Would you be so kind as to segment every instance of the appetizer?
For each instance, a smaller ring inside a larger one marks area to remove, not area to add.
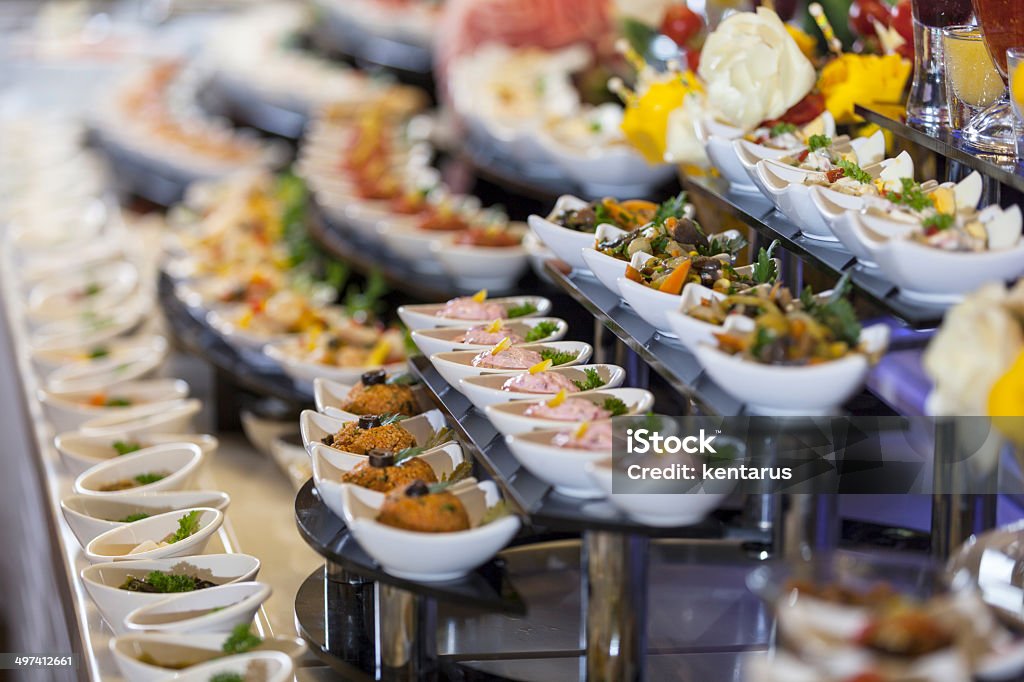
[[[471,360],[471,364],[475,367],[494,369],[529,369],[549,360],[551,365],[559,365],[571,362],[577,358],[578,354],[572,352],[542,347],[538,350],[512,345],[510,337],[506,337],[490,349],[481,352]]]
[[[129,555],[141,553],[168,546],[189,538],[199,530],[201,511],[197,510],[193,510],[183,515],[178,522],[178,529],[159,540],[154,540],[148,539],[137,545],[125,554]]]
[[[595,421],[628,413],[628,408],[620,399],[612,397],[605,398],[599,403],[583,398],[567,398],[567,390],[561,390],[555,397],[550,400],[533,404],[525,409],[524,416],[542,419],[561,421]]]
[[[395,414],[384,418],[378,415],[361,415],[358,421],[346,422],[337,433],[324,437],[321,442],[331,447],[358,455],[366,455],[369,450],[376,449],[403,450],[417,445],[415,437],[401,426]]]
[[[459,343],[486,345],[495,345],[507,337],[513,345],[525,342],[526,338],[518,334],[507,326],[503,325],[503,321],[500,318],[488,325],[477,325],[469,328],[462,334],[452,340]]]
[[[848,164],[857,164],[859,160],[857,154],[847,142],[839,144],[827,135],[820,134],[811,136],[807,139],[805,148],[795,153],[782,157],[780,161],[788,165],[806,170],[823,172],[838,171]]]
[[[585,421],[572,431],[563,431],[556,434],[552,439],[552,444],[562,448],[595,451],[611,451],[613,438],[612,425],[610,421],[589,422]]]
[[[406,530],[430,533],[453,532],[470,529],[470,521],[467,511],[458,497],[444,489],[435,491],[424,481],[418,479],[403,488],[392,491],[385,499],[377,519],[382,524]]]
[[[487,300],[487,290],[482,290],[471,296],[454,298],[445,303],[444,307],[436,312],[436,316],[453,319],[476,320],[483,320],[506,319],[525,316],[536,312],[536,307],[528,301],[518,305],[507,307],[503,304]]]
[[[732,265],[728,256],[723,254],[714,257],[685,255],[671,258],[647,258],[640,262],[642,255],[626,268],[626,278],[665,293],[679,295],[687,283],[699,284],[721,293],[732,293],[746,290],[759,285],[774,283],[778,277],[778,269],[772,254],[778,242],[774,242],[767,250],[761,249],[756,263],[742,272]]]
[[[149,593],[174,593],[187,592],[216,586],[216,583],[189,574],[171,574],[157,570],[149,572],[142,578],[129,575],[119,588],[127,591]]]
[[[397,452],[387,449],[375,448],[367,451],[367,460],[344,474],[340,480],[344,483],[349,483],[380,492],[389,492],[396,488],[403,487],[418,480],[428,483],[437,483],[437,477],[429,464],[416,456],[422,449],[412,448]]]
[[[402,361],[406,358],[402,332],[396,328],[383,329],[346,320],[325,329],[316,327],[309,330],[294,343],[281,346],[281,350],[299,361],[337,367],[375,367]]]
[[[789,289],[781,286],[757,286],[743,293],[729,295],[724,298],[708,297],[684,310],[687,315],[706,323],[721,326],[733,315],[755,318],[765,310],[768,304],[773,304],[778,310],[787,311],[799,304],[799,299],[794,298]]]
[[[566,228],[579,232],[592,233],[596,231],[598,225],[609,224],[624,230],[631,230],[655,220],[660,206],[646,200],[629,200],[620,202],[610,197],[588,203],[585,207],[577,209],[568,209],[553,217],[552,222]],[[685,202],[685,194],[682,201]]]
[[[341,410],[358,415],[398,414],[404,416],[414,416],[420,412],[412,388],[408,383],[405,375],[388,378],[387,373],[383,369],[366,372],[362,376],[359,383],[352,387],[341,405]]]
[[[763,122],[756,128],[744,136],[745,139],[759,145],[772,149],[781,150],[799,149],[807,145],[811,136],[825,134],[825,125],[820,115],[807,124],[802,126],[796,123],[784,120]]]
[[[131,478],[119,480],[114,482],[103,485],[98,489],[102,492],[114,492],[127,490],[151,484],[159,481],[169,476],[171,472],[167,471],[144,472]]]
[[[689,218],[677,218],[673,216],[666,219],[662,222],[652,222],[619,236],[597,240],[595,247],[601,253],[628,262],[636,253],[643,253],[660,258],[674,258],[682,256],[702,256],[711,257],[721,255],[731,259],[747,245],[746,239],[741,236],[722,238],[715,236],[708,237],[696,221]]]

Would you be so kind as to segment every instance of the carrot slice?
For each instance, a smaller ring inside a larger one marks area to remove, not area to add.
[[[686,260],[675,268],[668,276],[663,279],[659,287],[659,291],[679,296],[685,283],[691,267],[691,260]]]

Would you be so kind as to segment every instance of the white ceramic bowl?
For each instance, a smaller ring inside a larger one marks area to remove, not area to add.
[[[135,336],[118,338],[92,345],[77,346],[68,349],[51,351],[35,351],[31,353],[32,364],[40,376],[45,376],[62,367],[89,360],[94,353],[103,353],[94,362],[110,359],[133,358],[141,355],[166,357],[168,346],[165,337],[155,334],[140,334]]]
[[[94,538],[85,548],[86,558],[93,563],[116,561],[128,561],[174,557],[184,557],[201,554],[212,536],[222,525],[224,517],[222,512],[212,508],[196,508],[165,513],[112,529]],[[158,542],[179,529],[179,519],[192,511],[199,511],[199,529],[190,536],[172,544],[128,555],[129,548],[149,540]]]
[[[311,455],[314,482],[326,506],[340,518],[343,518],[342,488],[355,487],[357,495],[367,503],[378,507],[381,503],[385,494],[356,486],[341,482],[341,476],[365,461],[365,457],[337,450],[323,444],[312,444]],[[448,443],[424,452],[416,457],[430,465],[440,481],[443,476],[450,474],[465,459],[461,447],[455,443]]]
[[[726,295],[699,284],[689,283],[685,285],[677,308],[666,311],[665,317],[669,327],[680,343],[692,352],[701,344],[716,344],[715,335],[724,331],[723,326],[711,324],[690,316],[684,312],[706,300],[723,300]]]
[[[402,322],[407,328],[415,330],[428,328],[453,326],[460,327],[492,323],[492,319],[471,320],[442,317],[437,314],[444,308],[444,304],[416,304],[400,306],[397,312]],[[507,305],[519,305],[530,302],[537,308],[535,312],[517,319],[548,316],[551,309],[551,301],[541,296],[514,296],[510,297],[489,299],[490,302],[495,302]]]
[[[700,345],[695,350],[695,354],[708,375],[727,393],[748,406],[755,413],[807,416],[832,414],[861,387],[870,368],[868,358],[860,353],[852,353],[840,359],[809,366],[790,367],[757,363],[724,352],[711,345]],[[884,325],[875,325],[862,329],[861,346],[869,352],[881,354],[888,345],[889,329]]]
[[[256,577],[260,567],[260,559],[244,554],[207,554],[178,558],[132,561],[123,561],[93,564],[81,570],[80,574],[84,587],[106,621],[116,633],[124,632],[124,617],[133,610],[144,605],[157,603],[167,598],[169,594],[127,591],[118,588],[130,576],[143,579],[150,571],[161,571],[171,574],[196,576],[220,585],[252,580]]]
[[[613,482],[616,475],[625,476],[624,472],[614,472],[611,459],[605,459],[600,461],[587,463],[584,469],[593,482],[604,494],[612,505],[637,522],[656,527],[686,526],[698,523],[719,506],[726,496],[725,492],[706,493],[700,492],[675,494],[667,493],[613,493]]]
[[[518,462],[539,479],[554,487],[557,492],[570,497],[588,499],[604,497],[605,494],[586,473],[585,465],[610,457],[612,452],[559,447],[552,444],[552,438],[568,429],[546,429],[506,436],[505,441]]]
[[[290,338],[266,344],[263,348],[263,353],[278,364],[286,374],[299,383],[311,386],[316,379],[321,377],[344,383],[356,383],[364,372],[382,367],[378,366],[362,366],[342,367],[298,359],[295,347],[302,342],[296,338]],[[408,365],[404,360],[382,366],[389,374],[402,371]]]
[[[120,520],[134,514],[144,513],[150,516],[167,512],[199,507],[207,507],[225,511],[230,503],[230,497],[225,493],[218,491],[165,491],[116,496],[72,495],[61,499],[61,508],[65,519],[83,548],[93,539],[104,532],[126,524]]]
[[[322,439],[328,435],[333,435],[342,428],[344,424],[359,419],[355,416],[343,417],[342,413],[329,411],[326,415],[312,410],[304,410],[300,415],[299,425],[301,438],[308,451],[313,445],[322,443]],[[401,421],[402,427],[412,434],[418,444],[423,444],[430,440],[435,434],[446,426],[443,415],[437,410],[432,410],[425,413]]]
[[[403,224],[405,219],[399,218],[390,221],[378,223],[378,238],[383,240],[389,251],[399,258],[407,262],[412,270],[425,274],[441,274],[444,270],[437,257],[441,250],[453,244],[454,232],[444,231],[423,230]]]
[[[442,270],[452,278],[458,288],[471,293],[481,289],[487,289],[497,292],[504,292],[515,288],[516,283],[528,266],[528,256],[526,248],[521,245],[510,247],[487,247],[463,245],[451,242],[433,242],[430,247],[430,256],[438,261]],[[509,229],[521,235],[525,233],[525,225],[518,223],[511,223]],[[419,260],[423,260],[423,254],[420,254]]]
[[[610,291],[621,296],[617,281],[625,275],[628,262],[609,256],[594,249],[592,244],[581,250],[581,256],[596,279]]]
[[[109,645],[116,663],[126,682],[164,682],[179,680],[188,675],[187,681],[209,680],[209,676],[227,664],[230,671],[236,668],[230,662],[238,660],[238,656],[225,657],[221,646],[230,633],[197,634],[193,635],[166,633],[133,633],[119,636],[111,640]],[[281,653],[293,663],[306,652],[307,647],[302,640],[284,637],[275,637],[265,641],[260,649],[241,656],[263,653]],[[290,680],[293,672],[285,666],[283,676],[279,673],[267,682],[280,682]],[[140,660],[144,655],[173,666],[167,667],[146,663]],[[274,655],[270,660],[281,661],[280,657]],[[195,660],[195,665],[186,665]]]
[[[467,350],[441,353],[430,356],[430,361],[441,376],[456,390],[460,390],[460,380],[472,376],[487,374],[501,374],[507,375],[522,373],[524,368],[504,370],[474,367],[471,362],[482,350]],[[523,344],[520,348],[535,350],[543,348],[576,353],[576,358],[556,367],[567,367],[585,364],[591,357],[593,350],[591,346],[585,342],[567,341],[559,341],[545,344]]]
[[[428,357],[436,353],[448,352],[456,350],[481,349],[487,348],[494,344],[472,344],[454,340],[463,335],[467,329],[474,325],[467,325],[460,327],[443,327],[415,330],[411,332],[412,339],[423,354]],[[558,318],[543,318],[535,317],[509,321],[504,325],[524,338],[535,326],[543,322],[551,322],[557,325],[557,329],[551,334],[529,343],[544,343],[561,340],[567,332],[568,327],[565,321]]]
[[[518,516],[509,515],[482,526],[479,523],[486,509],[498,503],[500,496],[494,482],[489,481],[470,486],[460,486],[453,491],[464,505],[470,518],[471,529],[465,531],[438,533],[421,533],[392,527],[376,522],[380,507],[370,505],[349,485],[342,490],[342,504],[345,523],[362,548],[388,572],[403,578],[428,582],[453,580],[459,578],[487,561],[508,544],[521,527]]]
[[[529,226],[535,236],[560,259],[578,271],[587,271],[588,267],[582,258],[580,251],[584,248],[594,246],[595,233],[582,232],[565,228],[553,222],[555,217],[567,210],[579,209],[587,206],[589,202],[571,195],[562,195],[556,202],[551,212],[545,217],[534,215],[529,216],[528,221]]]
[[[858,241],[878,267],[883,277],[898,287],[902,297],[933,304],[951,304],[957,302],[970,292],[989,282],[1013,280],[1024,274],[1024,242],[1020,242],[1014,247],[1002,250],[966,253],[946,251],[921,244],[901,236],[885,236],[882,231],[903,227],[901,223],[864,214],[854,214],[850,220],[853,238]],[[1019,228],[1021,224],[1021,210],[1016,204],[1002,213]],[[998,207],[990,207],[995,211],[999,211]]]
[[[79,475],[74,484],[74,489],[77,494],[111,497],[148,492],[168,491],[187,489],[192,482],[203,460],[203,453],[199,446],[189,443],[171,443],[155,446],[108,461],[96,465]],[[102,491],[104,486],[143,474],[158,472],[166,474],[163,478],[152,483],[118,491]]]
[[[162,601],[141,606],[125,615],[125,628],[131,631],[172,632],[186,634],[221,633],[230,632],[235,626],[251,623],[256,613],[273,591],[268,584],[257,582],[239,582],[168,596]]]
[[[614,196],[618,197],[647,195],[675,174],[675,166],[665,163],[651,164],[634,148],[622,140],[619,144],[595,142],[584,147],[575,147],[564,143],[557,133],[542,125],[535,133],[535,137],[542,148],[546,150],[552,161],[564,175],[581,187],[587,196]]]
[[[662,292],[621,276],[617,281],[620,292],[623,298],[637,313],[644,321],[652,327],[662,336],[668,338],[676,338],[667,318],[667,313],[680,305],[681,296]]]
[[[868,252],[853,235],[853,229],[850,223],[854,215],[864,206],[863,198],[837,192],[829,188],[821,186],[815,186],[810,189],[810,199],[830,231],[843,246],[855,256],[862,265],[873,268],[877,266],[871,258]]]
[[[463,378],[459,383],[459,390],[480,410],[489,405],[512,401],[554,397],[554,393],[539,394],[507,391],[502,389],[503,384],[517,374],[487,374]],[[583,370],[590,369],[596,370],[605,383],[596,390],[604,390],[620,387],[625,377],[625,372],[621,367],[605,364],[597,364],[555,368],[547,371],[563,375],[573,380],[583,381],[587,378]]]
[[[78,391],[101,391],[106,387],[128,381],[135,381],[148,377],[159,369],[166,358],[167,346],[165,341],[162,351],[154,352],[149,348],[139,348],[124,353],[117,357],[108,357],[82,360],[59,367],[45,377],[45,387],[49,392],[62,393]]]
[[[199,446],[206,460],[216,452],[219,442],[215,436],[204,434],[148,434],[140,438],[134,438],[126,433],[90,434],[80,431],[61,433],[55,438],[54,443],[68,471],[75,476],[96,465],[120,457],[119,451],[114,447],[114,442],[138,444],[142,449],[157,445],[176,443],[191,443]]]
[[[38,398],[43,405],[48,418],[57,432],[74,430],[90,419],[122,414],[133,415],[159,412],[188,396],[189,388],[185,381],[174,379],[159,379],[134,381],[119,383],[108,389],[93,389],[56,392],[43,389],[38,390]],[[91,405],[88,400],[99,394],[113,400],[123,398],[131,401],[131,405],[123,406]]]
[[[280,651],[253,651],[245,653],[229,656],[192,667],[173,676],[173,682],[207,682],[219,675],[232,673],[244,676],[251,670],[264,682],[288,682],[294,678],[294,664],[290,656]]]
[[[26,314],[29,321],[34,324],[76,317],[91,311],[97,312],[113,308],[129,296],[139,281],[139,270],[134,264],[124,261],[117,261],[92,271],[83,271],[56,275],[35,285],[28,295]]]
[[[556,420],[527,416],[523,413],[531,406],[545,401],[535,399],[493,404],[485,408],[485,413],[497,430],[505,435],[513,435],[540,429],[570,428],[585,420]],[[627,415],[642,414],[650,410],[654,402],[654,396],[647,390],[635,388],[616,388],[605,390],[598,390],[569,395],[569,398],[582,398],[600,405],[605,398],[617,398],[623,401],[628,409]]]
[[[29,345],[32,353],[65,351],[94,346],[126,334],[139,325],[152,310],[152,303],[133,300],[114,310],[85,318],[53,321],[45,324],[34,330],[30,336]]]
[[[146,409],[128,410],[90,419],[81,425],[81,431],[90,435],[103,436],[113,434],[123,434],[135,438],[161,433],[185,433],[192,430],[192,419],[202,410],[202,402],[197,399],[186,399],[165,405],[161,404],[156,408],[148,405]]]

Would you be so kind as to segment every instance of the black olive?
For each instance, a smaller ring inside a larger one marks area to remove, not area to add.
[[[370,467],[377,468],[385,468],[395,465],[395,455],[393,451],[383,448],[374,448],[367,451],[368,462]]]
[[[694,221],[688,218],[681,218],[671,230],[670,235],[673,239],[681,244],[704,246],[708,245],[708,238],[703,233],[698,224]]]
[[[328,349],[332,351],[336,351],[340,349],[343,345],[341,339],[335,336],[331,336],[328,340],[326,345]]]
[[[369,429],[381,426],[381,419],[379,415],[363,415],[359,417],[358,426],[361,429]]]
[[[361,383],[365,386],[384,384],[387,378],[385,370],[381,369],[364,372],[361,377]]]
[[[329,434],[322,438],[321,442],[326,445],[331,446],[334,444],[334,434]]]
[[[429,486],[423,480],[416,480],[407,487],[404,492],[405,496],[413,498],[424,497],[430,494]]]

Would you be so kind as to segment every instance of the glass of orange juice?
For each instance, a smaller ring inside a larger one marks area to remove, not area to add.
[[[1015,130],[1017,157],[1018,164],[1024,163],[1024,46],[1007,49],[1007,73],[1009,82],[1010,98],[1011,105],[1015,115]]]
[[[961,25],[942,28],[943,50],[945,57],[947,98],[950,111],[950,122],[953,128],[961,131],[968,126],[971,119],[987,107],[998,101],[1004,92],[1004,84],[999,72],[986,47],[980,28],[974,25]]]

